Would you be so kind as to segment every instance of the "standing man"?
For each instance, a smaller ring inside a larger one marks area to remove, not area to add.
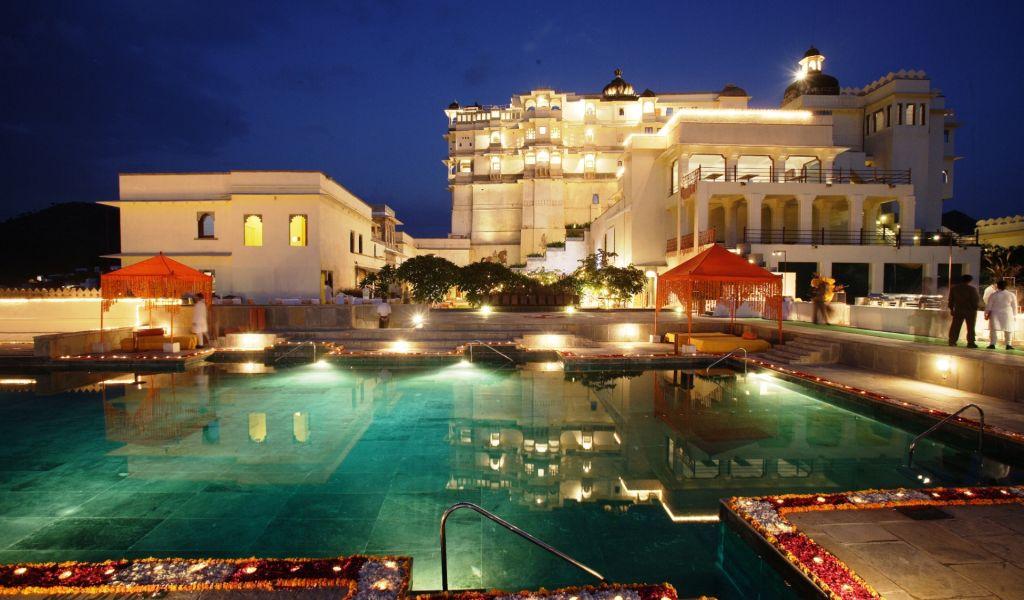
[[[379,319],[379,328],[388,328],[390,315],[393,310],[387,300],[385,300],[377,304],[377,311]]]
[[[966,323],[967,330],[966,335],[968,348],[977,348],[975,341],[975,327],[977,313],[981,299],[978,290],[969,283],[974,279],[970,274],[964,274],[961,278],[961,282],[950,287],[948,298],[948,307],[952,316],[952,321],[949,332],[948,341],[949,346],[956,346],[959,338],[961,327]]]
[[[206,344],[208,340],[207,306],[205,302],[205,298],[203,293],[198,293],[193,308],[191,332],[198,337],[197,348],[203,348]]]
[[[1006,289],[1007,285],[1005,280],[999,280],[996,285],[997,291],[990,295],[986,302],[985,317],[989,322],[990,340],[989,349],[995,349],[997,340],[998,332],[1003,332],[1006,350],[1013,350],[1012,339],[1014,327],[1014,322],[1018,311],[1016,295]]]

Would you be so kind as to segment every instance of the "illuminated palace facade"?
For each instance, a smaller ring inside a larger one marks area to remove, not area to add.
[[[508,107],[448,107],[448,182],[452,195],[452,244],[464,243],[470,259],[542,266],[548,245],[565,241],[573,225],[586,224],[586,251],[613,250],[619,263],[661,270],[678,264],[704,243],[717,241],[757,263],[798,273],[798,280],[817,272],[860,283],[856,293],[891,291],[930,291],[945,283],[950,261],[956,273],[978,273],[980,250],[940,229],[944,200],[952,196],[957,121],[923,71],[893,72],[862,88],[841,88],[837,79],[823,72],[824,56],[812,47],[799,62],[795,80],[784,92],[780,109],[750,109],[748,93],[731,84],[717,92],[660,94],[648,89],[638,93],[619,73],[599,94],[578,94],[539,89],[513,97]]]

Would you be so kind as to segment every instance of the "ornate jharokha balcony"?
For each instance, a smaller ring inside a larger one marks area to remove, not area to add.
[[[690,195],[695,189],[697,182],[730,182],[746,184],[751,183],[806,183],[829,184],[882,184],[889,185],[912,184],[911,170],[849,169],[838,168],[826,169],[805,166],[799,169],[779,170],[772,168],[742,168],[734,165],[729,168],[698,167],[686,175],[681,182],[680,191],[683,197]]]
[[[925,246],[979,246],[978,235],[959,235],[946,232],[902,232],[893,229],[873,230],[857,230],[853,231],[843,230],[818,229],[806,230],[785,228],[775,229],[754,229],[744,228],[740,242],[745,243],[755,243],[831,245],[885,245],[899,248],[904,245]]]

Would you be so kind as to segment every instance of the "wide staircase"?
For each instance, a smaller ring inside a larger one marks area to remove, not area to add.
[[[509,319],[482,320],[478,319],[436,318],[431,316],[421,328],[353,329],[331,329],[277,332],[280,336],[293,341],[312,340],[330,342],[341,345],[345,351],[357,352],[364,351],[395,351],[424,353],[452,351],[458,347],[473,342],[496,343],[510,343],[530,333],[549,333],[554,334],[571,333],[569,323],[535,322],[513,322]]]
[[[840,361],[840,344],[806,336],[797,335],[796,337],[780,345],[773,346],[769,351],[755,355],[766,361],[781,364],[832,364]]]

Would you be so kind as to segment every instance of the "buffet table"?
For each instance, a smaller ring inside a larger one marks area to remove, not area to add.
[[[829,324],[871,330],[937,338],[947,338],[951,317],[948,311],[943,309],[862,305],[850,305],[832,302],[828,304],[830,311]],[[787,320],[807,322],[813,322],[813,302],[794,302]],[[976,336],[980,346],[982,341],[988,344],[989,336],[988,323],[984,318],[984,312],[979,310],[976,325]],[[1015,324],[1014,342],[1024,339],[1024,315],[1018,313]],[[960,339],[964,342],[967,333],[962,330]]]

